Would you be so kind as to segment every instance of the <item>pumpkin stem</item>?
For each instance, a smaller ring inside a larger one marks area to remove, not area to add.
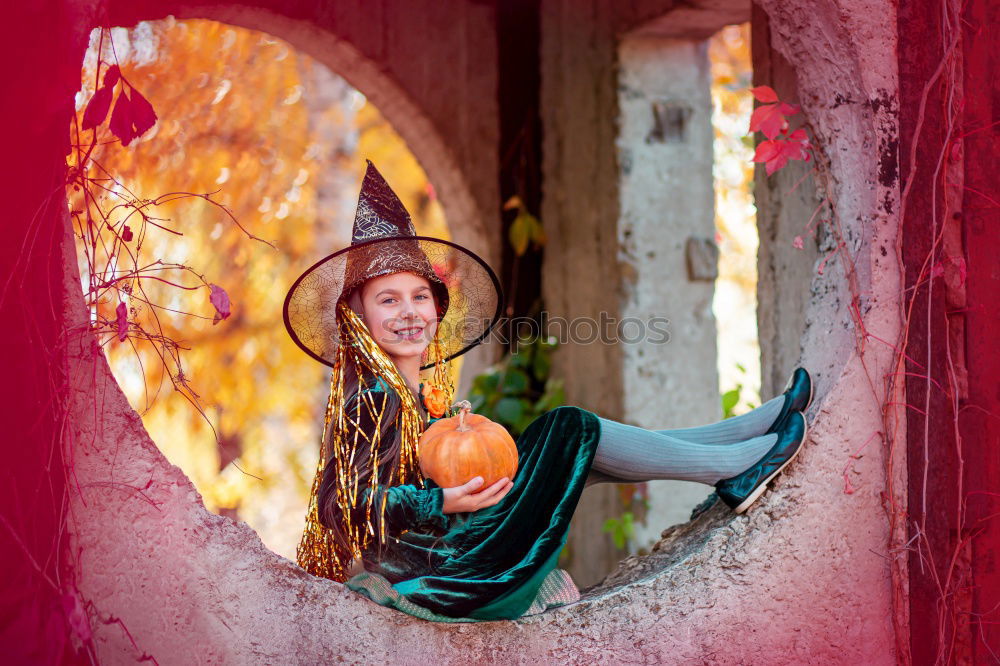
[[[457,407],[461,410],[459,413],[459,424],[456,430],[463,431],[471,430],[471,428],[466,426],[464,420],[465,414],[471,411],[471,402],[467,400],[461,400],[452,406],[453,409]]]

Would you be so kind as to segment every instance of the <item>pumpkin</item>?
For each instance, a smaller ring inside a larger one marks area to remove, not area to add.
[[[422,473],[444,489],[463,485],[477,476],[482,476],[484,481],[479,489],[484,489],[505,477],[513,480],[518,468],[518,454],[514,440],[503,426],[481,415],[471,413],[471,404],[464,400],[460,402],[459,415],[434,421],[421,435],[418,446],[418,460]]]

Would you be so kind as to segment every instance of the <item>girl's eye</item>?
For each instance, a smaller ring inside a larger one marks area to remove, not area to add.
[[[425,294],[421,294],[417,296],[417,298],[426,300],[429,297]]]
[[[381,302],[382,305],[385,305],[394,300],[393,298],[387,298],[382,301]]]

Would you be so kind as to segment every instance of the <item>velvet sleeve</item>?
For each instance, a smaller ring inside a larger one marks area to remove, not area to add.
[[[381,484],[374,488],[375,498],[371,508],[373,526],[377,528],[375,518],[384,498],[386,535],[398,536],[405,531],[426,527],[447,530],[449,526],[449,518],[443,511],[443,490],[428,478],[422,487],[412,484],[389,485]],[[380,414],[386,405],[387,395],[384,391],[367,390],[362,394],[355,394],[346,405],[348,415],[346,436],[350,442],[357,432],[359,447],[366,446],[375,433],[377,424],[372,414]],[[353,523],[359,525],[365,523],[369,496],[374,491],[370,487],[370,477],[366,475],[358,480],[358,494],[352,510]],[[383,434],[384,442],[391,442],[396,432],[390,429]],[[358,399],[363,401],[355,424],[354,417]],[[333,473],[333,465],[328,463],[325,473]],[[383,468],[380,478],[388,478],[387,470]]]

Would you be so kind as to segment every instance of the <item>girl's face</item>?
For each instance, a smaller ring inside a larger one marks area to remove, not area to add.
[[[419,358],[433,339],[437,324],[437,316],[434,296],[427,279],[410,272],[400,272],[369,279],[362,287],[361,296],[365,322],[376,341],[390,357],[396,359],[415,356]]]

